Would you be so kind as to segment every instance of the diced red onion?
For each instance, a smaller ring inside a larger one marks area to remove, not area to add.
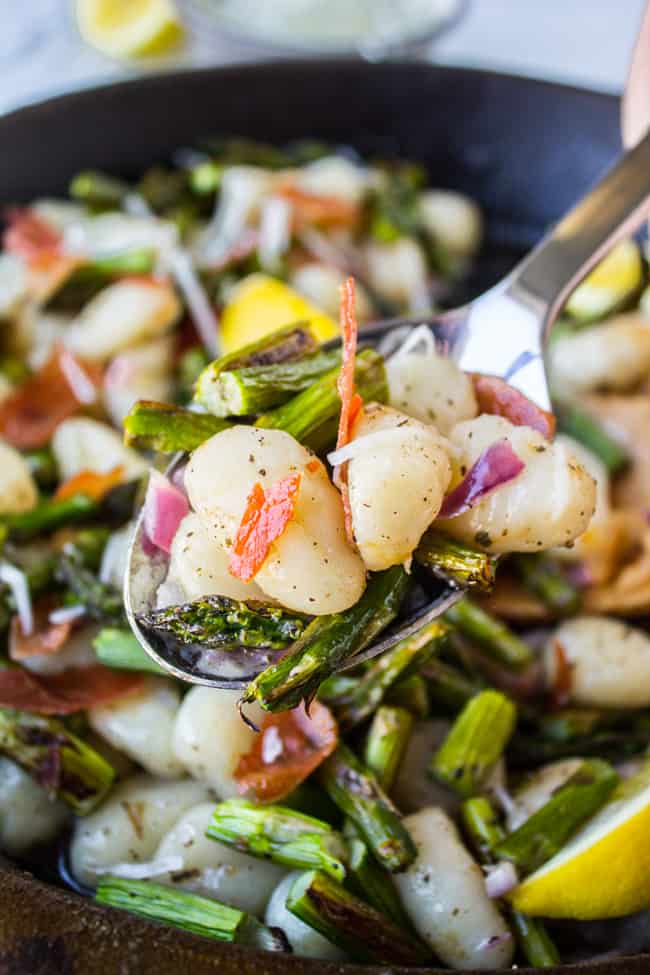
[[[445,498],[437,518],[455,518],[468,510],[488,493],[514,479],[525,469],[525,464],[516,454],[507,439],[493,444],[483,452],[462,480]]]
[[[64,349],[61,353],[59,359],[60,368],[64,375],[67,382],[79,403],[89,405],[95,402],[97,397],[97,392],[94,384],[86,372],[75,358],[69,351]]]
[[[34,629],[34,623],[31,596],[26,574],[15,566],[7,562],[2,562],[0,566],[0,582],[4,582],[10,589],[14,598],[16,609],[20,622],[21,629],[24,636],[30,636]]]
[[[497,935],[493,935],[482,940],[478,946],[478,951],[484,951],[493,949],[502,944],[506,943],[512,939],[512,934],[508,930]]]
[[[119,355],[112,360],[105,373],[104,378],[104,385],[106,389],[123,388],[128,385],[134,374],[134,366],[127,356]]]
[[[515,865],[508,861],[501,861],[495,865],[488,867],[488,871],[485,882],[487,894],[491,898],[499,898],[504,896],[519,883]]]
[[[189,510],[189,504],[185,495],[166,478],[156,471],[152,471],[144,503],[144,533],[149,542],[157,548],[169,553],[171,549],[172,542],[180,523]]]
[[[58,625],[74,621],[83,617],[86,613],[86,607],[80,604],[75,605],[59,607],[49,613],[48,619],[51,624]]]

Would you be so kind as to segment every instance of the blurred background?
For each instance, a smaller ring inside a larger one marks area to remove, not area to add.
[[[292,53],[343,50],[374,59],[393,53],[429,58],[442,63],[487,67],[568,82],[610,92],[620,92],[644,0],[354,0],[214,0],[52,0],[0,0],[0,111],[70,89],[144,71],[275,57]]]

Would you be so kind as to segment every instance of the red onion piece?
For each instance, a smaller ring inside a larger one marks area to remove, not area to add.
[[[517,872],[514,865],[508,861],[502,861],[489,868],[485,882],[488,897],[493,898],[499,898],[504,896],[518,884],[518,879]]]
[[[491,491],[514,479],[524,470],[525,464],[514,451],[506,439],[493,444],[483,452],[462,480],[445,498],[438,514],[438,518],[454,518],[472,508],[474,504]]]
[[[185,495],[166,478],[156,471],[152,471],[144,503],[144,536],[151,544],[167,553],[171,552],[171,545],[179,525],[189,510],[189,504]]]

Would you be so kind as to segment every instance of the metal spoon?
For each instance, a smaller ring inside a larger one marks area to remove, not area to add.
[[[633,232],[650,213],[650,137],[649,133],[607,173],[601,182],[569,212],[505,279],[467,306],[426,319],[437,341],[464,370],[501,376],[543,408],[549,409],[550,401],[542,350],[550,327],[568,294],[617,240]],[[147,654],[170,674],[185,681],[223,688],[241,688],[279,654],[245,649],[236,652],[207,650],[199,646],[180,646],[140,628],[136,616],[155,607],[156,590],[165,577],[169,561],[163,553],[147,557],[142,546],[143,518],[140,514],[130,551],[125,587],[125,606],[130,625]],[[444,612],[463,595],[463,590],[445,581],[431,580],[405,615],[382,634],[382,638],[353,659],[351,666],[385,651]],[[363,332],[363,340],[375,344],[394,328],[422,324],[422,320],[401,319],[380,324]],[[167,474],[173,474],[186,459],[180,455],[171,464]]]

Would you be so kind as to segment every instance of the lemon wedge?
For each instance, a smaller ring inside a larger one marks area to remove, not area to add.
[[[172,0],[77,0],[76,7],[78,25],[81,33],[86,41],[104,53],[114,57],[132,57],[162,53],[175,46],[183,34],[182,24]]]
[[[650,845],[647,838],[650,833],[650,761],[646,761],[640,772],[618,786],[610,800],[558,853],[511,892],[509,899],[516,910],[528,915],[581,920],[593,920],[622,916],[650,907]]]
[[[309,321],[318,339],[324,341],[338,335],[338,326],[334,320],[298,293],[279,280],[265,274],[255,273],[243,279],[235,288],[221,316],[221,335],[223,352],[227,353],[258,340],[277,329],[297,321]]]
[[[635,241],[628,239],[621,242],[601,261],[572,294],[566,305],[566,310],[573,318],[587,322],[604,316],[619,308],[623,302],[639,288],[643,279],[643,265],[640,251]]]

